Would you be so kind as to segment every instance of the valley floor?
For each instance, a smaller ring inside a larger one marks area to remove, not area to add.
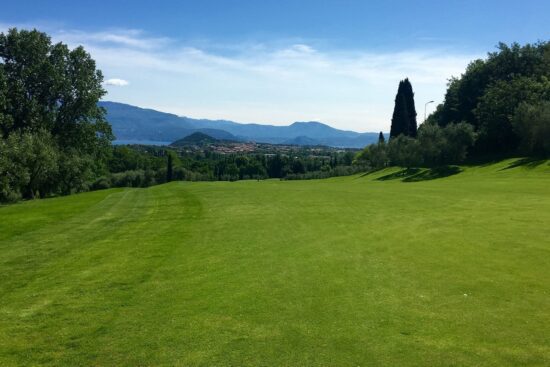
[[[0,207],[0,366],[52,365],[145,366],[367,366],[550,366],[550,163],[510,160],[489,165],[463,168],[463,172],[405,173],[393,168],[366,175],[311,181],[176,182],[146,189],[114,189]]]

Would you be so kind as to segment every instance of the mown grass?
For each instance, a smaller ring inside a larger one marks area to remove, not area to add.
[[[196,366],[286,365],[291,366],[504,366],[521,365],[548,366],[550,362],[550,167],[548,162],[530,166],[511,159],[497,164],[453,169],[451,175],[417,171],[413,182],[394,168],[367,175],[312,181],[259,181],[199,183],[177,182],[145,189],[109,190],[0,207],[0,365]]]

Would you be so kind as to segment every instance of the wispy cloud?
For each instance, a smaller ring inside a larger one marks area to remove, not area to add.
[[[110,86],[126,86],[130,83],[124,79],[112,78],[104,81],[104,84]]]
[[[86,32],[75,30],[59,30],[55,32],[55,37],[61,39],[64,43],[73,44],[101,44],[107,46],[137,48],[135,49],[148,50],[159,49],[167,46],[170,42],[170,38],[160,37],[153,37],[146,35],[142,30],[128,29],[115,29],[111,30],[98,32]]]
[[[142,31],[118,29],[93,32],[62,30],[58,28],[49,31],[55,41],[62,41],[72,46],[83,45],[93,56],[106,76],[117,75],[117,79],[108,79],[105,84],[111,86],[127,85],[126,80],[132,80],[131,88],[110,88],[108,98],[194,117],[234,119],[238,121],[286,124],[299,120],[318,118],[337,127],[363,131],[388,130],[396,88],[400,79],[409,77],[415,89],[417,104],[421,105],[424,100],[442,100],[448,78],[461,74],[469,61],[480,56],[441,48],[406,50],[398,52],[381,52],[369,50],[346,50],[317,47],[303,40],[294,43],[274,42],[233,44],[219,47],[203,40],[199,42],[184,42],[162,37],[151,36]]]

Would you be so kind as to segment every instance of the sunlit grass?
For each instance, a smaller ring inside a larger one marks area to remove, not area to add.
[[[393,168],[367,175],[312,181],[257,181],[197,183],[177,182],[145,189],[109,190],[0,207],[0,365],[225,366],[255,365],[384,366],[462,366],[546,365],[550,364],[550,168],[546,161],[529,165],[512,160],[489,165],[447,170],[439,177],[432,172],[415,172],[415,180]]]

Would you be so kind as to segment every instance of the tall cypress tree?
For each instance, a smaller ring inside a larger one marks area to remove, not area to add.
[[[414,94],[412,85],[407,77],[403,82],[403,92],[405,96],[408,114],[408,126],[407,131],[409,132],[406,134],[412,137],[417,137],[417,116],[414,99]]]
[[[384,144],[385,142],[385,138],[382,131],[380,131],[378,141],[379,144]]]
[[[407,78],[399,82],[398,91],[395,100],[395,105],[392,119],[392,123],[390,133],[390,138],[396,137],[401,134],[407,136],[416,137],[417,133],[417,122],[416,117],[417,115],[414,100],[414,93],[410,82]]]
[[[407,104],[404,92],[404,80],[399,83],[398,91],[395,100],[395,104],[392,118],[392,122],[390,132],[390,138],[396,137],[402,134],[404,135],[408,135],[409,119],[409,113],[407,108]]]

